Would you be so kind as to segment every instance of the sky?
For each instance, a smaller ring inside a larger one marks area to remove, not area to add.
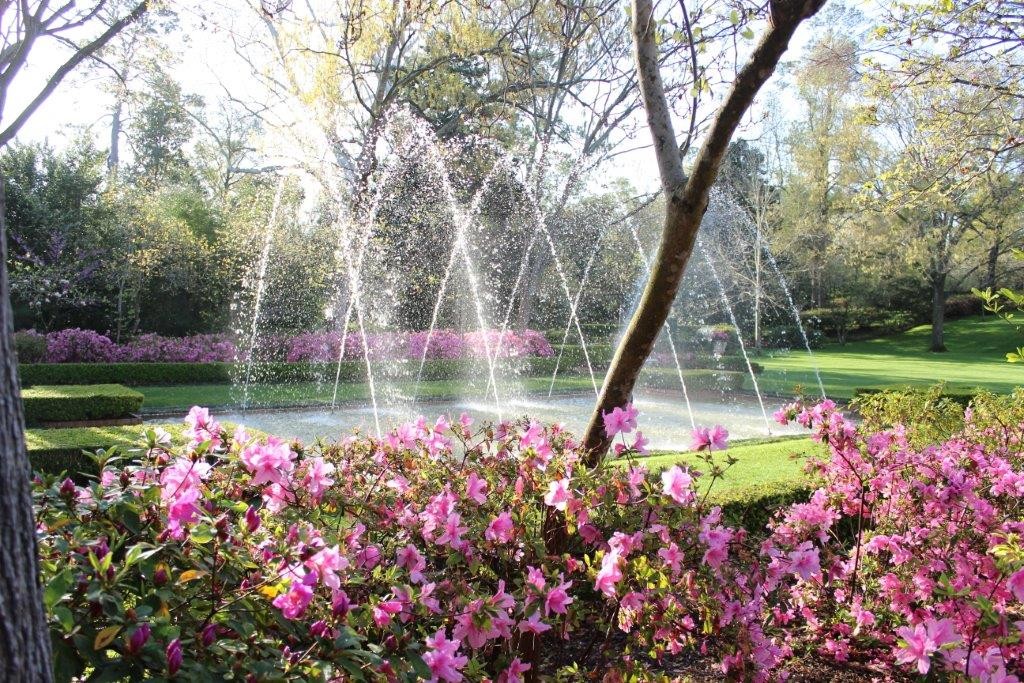
[[[259,91],[250,66],[238,57],[230,36],[245,36],[254,29],[255,15],[244,4],[245,0],[220,0],[199,5],[184,3],[178,4],[181,30],[168,44],[180,62],[170,70],[187,92],[199,95],[209,102],[224,97],[226,92],[246,98]],[[108,143],[112,98],[105,90],[105,74],[102,70],[80,71],[65,80],[61,87],[45,102],[19,133],[19,141],[46,141],[60,149],[87,129],[103,149]],[[654,157],[644,130],[628,147],[635,148],[617,158],[606,174],[606,179],[617,177],[629,179],[639,193],[656,190],[658,179]],[[11,93],[7,110],[17,113],[66,54],[51,47],[33,52],[27,68]],[[776,102],[784,118],[794,117],[798,105],[777,73],[758,99],[737,137],[757,138],[762,136],[763,104],[770,100]],[[784,60],[795,61],[818,28],[805,23],[795,37]],[[873,2],[863,1],[856,3],[870,14]],[[679,122],[676,130],[683,130],[686,124]]]

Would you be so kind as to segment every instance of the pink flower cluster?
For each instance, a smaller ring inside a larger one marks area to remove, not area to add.
[[[53,363],[161,362],[230,362],[236,359],[236,347],[228,335],[216,334],[204,334],[187,337],[165,337],[155,334],[145,334],[123,344],[117,344],[108,337],[94,331],[74,328],[47,333],[46,337],[47,351],[46,362]]]
[[[1024,551],[1019,543],[1024,534],[1024,519],[1017,513],[1024,490],[1024,458],[1020,447],[1024,424],[978,424],[968,409],[962,432],[947,441],[921,448],[913,446],[904,427],[864,435],[828,400],[813,406],[792,403],[775,414],[780,423],[795,421],[812,429],[814,437],[828,446],[828,457],[812,467],[822,485],[808,502],[792,506],[775,525],[770,545],[766,545],[768,586],[775,586],[797,578],[774,609],[776,620],[793,632],[804,631],[821,654],[846,662],[858,651],[868,653],[879,667],[894,663],[923,674],[935,670],[958,673],[983,682],[1016,683],[1024,658]]]
[[[410,421],[378,439],[349,436],[336,445],[311,448],[271,437],[255,438],[240,427],[230,435],[201,407],[189,412],[184,452],[151,434],[144,464],[105,470],[98,484],[86,489],[69,481],[42,494],[76,509],[38,507],[41,545],[51,567],[70,563],[86,575],[104,569],[117,525],[103,523],[103,537],[69,543],[73,527],[127,502],[142,500],[156,541],[137,543],[140,550],[160,544],[161,561],[176,562],[177,588],[161,593],[172,619],[185,620],[190,599],[202,602],[201,621],[180,629],[190,647],[174,650],[175,664],[185,670],[193,656],[212,672],[240,648],[285,680],[304,680],[325,662],[354,661],[372,679],[521,681],[528,674],[549,675],[538,653],[543,643],[595,639],[595,657],[579,662],[580,671],[640,677],[654,664],[685,652],[719,656],[723,678],[757,681],[785,678],[792,663],[813,656],[868,665],[880,678],[954,673],[986,683],[1017,683],[1024,655],[1024,527],[1019,511],[1024,489],[1023,425],[975,422],[969,413],[958,436],[924,448],[912,446],[903,428],[863,434],[829,403],[787,406],[778,417],[807,425],[829,456],[810,467],[819,487],[807,500],[781,509],[765,535],[728,525],[726,512],[708,503],[708,487],[720,476],[713,457],[728,435],[720,427],[697,431],[698,459],[710,468],[675,466],[653,473],[624,440],[617,460],[594,469],[582,466],[580,448],[562,427],[530,421],[485,425],[474,434],[470,416]],[[629,404],[605,414],[606,430],[615,437],[636,431],[640,417]],[[150,638],[140,627],[128,630],[123,651],[135,658]],[[158,566],[144,575],[163,586],[169,573]],[[97,632],[106,617],[82,607]],[[649,660],[623,656],[624,649],[651,654]],[[214,643],[237,640],[220,652]],[[160,496],[145,495],[155,481]]]
[[[551,357],[554,350],[542,333],[533,330],[513,331],[511,330],[461,333],[452,330],[440,329],[429,332],[395,332],[366,334],[365,339],[360,333],[312,332],[298,335],[289,341],[286,360],[290,362],[329,362],[338,360],[343,342],[344,350],[340,357],[349,360],[363,360],[365,347],[367,356],[372,360],[406,359],[417,360],[422,358],[435,359],[486,358],[489,354],[492,358],[539,357]]]
[[[202,334],[183,337],[166,337],[149,332],[119,345],[107,336],[91,330],[71,328],[45,334],[47,363],[176,362],[202,363],[238,361],[243,355],[228,334]],[[463,333],[443,329],[430,332],[395,332],[366,334],[365,344],[370,360],[421,359],[425,351],[427,359],[485,358],[489,353],[492,358],[547,357],[553,356],[553,349],[543,334],[534,330],[473,332]],[[360,333],[308,332],[289,337],[268,337],[261,340],[257,353],[260,357],[296,362],[336,362],[344,342],[343,360],[360,360],[364,359],[364,338]]]

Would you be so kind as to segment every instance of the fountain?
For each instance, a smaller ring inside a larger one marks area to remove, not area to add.
[[[624,304],[646,279],[654,244],[635,215],[623,220],[607,212],[583,226],[584,239],[576,240],[565,206],[546,206],[537,194],[539,182],[492,142],[476,139],[443,144],[424,123],[403,110],[394,110],[381,128],[382,161],[370,176],[361,199],[350,204],[331,191],[335,239],[334,294],[322,309],[343,312],[333,319],[332,355],[314,362],[317,386],[330,390],[303,409],[245,417],[247,424],[296,437],[333,436],[359,425],[378,434],[419,411],[432,413],[468,410],[496,419],[525,416],[560,421],[579,431],[585,424],[602,376],[590,345],[605,341],[586,330],[598,320],[581,315],[600,282],[591,282],[602,256],[619,249],[623,266],[635,274],[634,285],[619,292]],[[734,248],[737,233],[752,236],[764,253],[806,348],[811,348],[777,261],[744,212],[724,192],[714,192],[696,254],[685,278],[677,310],[666,324],[658,345],[667,349],[665,360],[651,359],[652,373],[663,366],[679,381],[674,391],[662,383],[639,387],[635,399],[652,419],[651,434],[654,447],[682,447],[689,428],[711,422],[724,423],[737,437],[772,433],[767,406],[744,335],[741,271],[745,252]],[[260,378],[254,368],[261,342],[280,343],[261,310],[269,286],[267,272],[275,257],[273,235],[285,182],[281,179],[250,285],[252,306],[240,314],[248,345],[239,406],[244,412],[260,406],[251,398]],[[510,341],[522,330],[512,321],[525,293],[539,291],[545,302],[540,325],[558,347],[540,390],[536,372],[524,373],[540,361],[516,357]],[[733,325],[750,392],[722,391],[707,383],[725,376],[735,386],[738,369],[719,358],[708,359],[688,330],[720,319]],[[460,389],[436,401],[439,382],[426,372],[436,356],[435,341],[461,339],[464,354],[472,339],[479,355],[448,383]],[[584,377],[592,392],[555,396],[559,378],[579,391]],[[536,258],[547,258],[546,283],[535,281]],[[457,177],[465,158],[475,159],[476,176]],[[690,373],[704,373],[696,391],[687,385]],[[580,364],[571,368],[565,353],[571,347]],[[531,397],[538,389],[546,394],[542,402]],[[424,344],[412,353],[414,335]]]

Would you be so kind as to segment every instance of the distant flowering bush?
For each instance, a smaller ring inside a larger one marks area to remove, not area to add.
[[[113,678],[178,677],[197,679],[519,681],[532,674],[576,679],[611,673],[614,679],[658,680],[658,665],[678,655],[703,657],[729,679],[758,681],[785,677],[790,667],[809,656],[858,661],[885,679],[901,672],[960,671],[977,680],[1013,683],[1022,661],[1024,574],[1021,425],[979,424],[968,414],[963,435],[919,451],[905,444],[900,429],[862,435],[828,401],[817,406],[789,405],[776,416],[806,425],[830,448],[830,458],[813,466],[821,486],[808,501],[784,509],[765,537],[727,526],[706,494],[725,467],[714,459],[728,437],[720,426],[694,431],[703,472],[679,465],[650,473],[638,456],[646,449],[637,411],[630,404],[604,414],[606,432],[619,440],[617,461],[585,469],[577,443],[559,426],[528,421],[473,427],[472,417],[417,419],[378,439],[354,437],[316,448],[224,429],[205,409],[193,408],[186,421],[186,448],[174,448],[168,435],[151,430],[135,463],[105,453],[99,480],[84,486],[57,479],[37,480],[34,493],[48,613],[59,671]]]
[[[113,362],[117,352],[117,345],[112,342],[109,337],[93,331],[76,328],[70,328],[46,334],[47,348],[46,362],[55,363],[90,362]]]
[[[476,358],[549,357],[553,355],[553,349],[542,333],[532,330],[515,331],[511,330],[461,333],[452,330],[438,329],[431,332],[403,332],[369,333],[364,336],[356,332],[309,332],[292,338],[287,354],[287,361],[329,362],[336,361],[344,343],[344,351],[340,357],[349,360],[363,360],[364,354],[372,360],[408,359],[412,360]]]
[[[236,348],[229,335],[217,334],[194,335],[189,337],[165,337],[155,334],[145,334],[123,344],[117,344],[108,337],[97,332],[74,328],[47,333],[45,362],[54,363],[158,362],[230,362],[236,359]]]
[[[70,328],[45,334],[45,353],[42,359],[33,356],[32,360],[53,363],[155,362],[233,362],[244,356],[228,334],[203,334],[186,337],[165,337],[155,334],[145,334],[119,345],[96,331]],[[370,360],[421,359],[438,359],[541,357],[553,356],[552,346],[542,334],[533,330],[459,333],[449,330],[435,330],[431,332],[395,332],[366,334],[365,345]],[[355,332],[308,332],[289,337],[261,338],[256,354],[267,360],[283,360],[289,362],[336,362],[344,342],[343,360],[364,360],[364,336]],[[27,342],[43,336],[32,331],[18,333]]]

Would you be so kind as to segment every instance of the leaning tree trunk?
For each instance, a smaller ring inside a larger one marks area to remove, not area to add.
[[[595,464],[608,449],[610,442],[603,425],[603,413],[629,402],[638,376],[668,316],[693,248],[699,227],[708,204],[708,196],[731,138],[758,91],[771,76],[795,31],[802,21],[818,11],[826,0],[769,0],[770,25],[737,77],[719,110],[695,161],[691,175],[687,178],[683,171],[678,144],[660,74],[652,0],[633,0],[633,28],[638,76],[666,200],[666,205],[661,242],[639,305],[617,349],[584,438],[588,464]]]
[[[2,181],[0,183],[0,366],[0,498],[0,669],[11,680],[45,682],[52,680],[49,636],[44,614],[39,577],[38,556],[30,490],[30,469],[24,443],[24,425],[13,339],[13,324],[6,264],[5,206]]]
[[[930,351],[935,352],[943,352],[947,351],[944,341],[944,327],[946,292],[946,277],[945,273],[932,274],[931,280],[932,290],[932,309],[931,318],[932,326]]]

